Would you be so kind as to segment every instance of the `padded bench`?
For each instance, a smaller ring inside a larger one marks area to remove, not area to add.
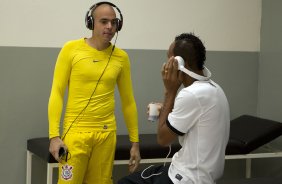
[[[282,134],[282,123],[252,116],[247,115],[243,115],[231,121],[230,128],[230,136],[226,151],[225,159],[246,159],[246,176],[248,179],[251,175],[251,159],[255,158],[282,157],[282,152],[270,153],[250,153],[254,150],[278,137]],[[47,168],[47,184],[52,184],[53,168],[58,167],[58,163],[49,152],[49,141],[48,137],[42,137],[40,138],[34,138],[27,140],[27,170],[26,183],[31,184],[32,156],[35,155],[44,160],[48,163]],[[177,142],[172,144],[169,158],[165,158],[169,152],[169,148],[158,145],[156,139],[156,134],[140,134],[140,153],[142,158],[141,163],[151,163],[170,162],[173,154],[178,151],[181,147]],[[114,165],[122,164],[128,164],[130,144],[128,135],[117,135],[117,144]]]
[[[216,183],[218,184],[281,184],[282,182],[282,178],[280,177],[273,177],[271,178],[252,178],[244,179],[228,180],[221,180]]]
[[[282,123],[275,121],[269,120],[248,115],[243,115],[231,121],[230,126],[230,135],[228,144],[226,150],[226,155],[243,154],[247,154],[253,151],[259,147],[273,140],[278,137],[282,134]]]

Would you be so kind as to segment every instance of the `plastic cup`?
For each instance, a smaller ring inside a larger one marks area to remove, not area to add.
[[[151,103],[149,105],[149,115],[148,120],[152,122],[154,122],[158,120],[159,115],[159,111],[158,107],[159,108],[157,104]]]

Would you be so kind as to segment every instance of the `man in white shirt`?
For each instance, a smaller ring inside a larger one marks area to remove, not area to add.
[[[121,179],[118,184],[140,184],[144,183],[165,184],[213,184],[223,175],[225,157],[225,150],[229,137],[230,120],[229,105],[226,97],[221,87],[210,79],[211,73],[204,65],[206,57],[206,50],[201,40],[193,34],[189,33],[183,33],[175,38],[168,50],[168,61],[162,66],[162,77],[165,89],[164,101],[160,105],[160,112],[158,124],[158,133],[157,137],[159,145],[169,146],[177,137],[182,148],[173,155],[172,161],[169,166],[159,166],[149,168],[146,172],[149,177],[144,177],[144,173],[137,172]],[[178,60],[184,60],[184,68],[179,66]],[[181,85],[184,87],[177,93]],[[177,60],[174,56],[180,56]]]

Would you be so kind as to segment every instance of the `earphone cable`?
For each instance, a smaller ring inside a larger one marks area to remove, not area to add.
[[[153,176],[156,176],[162,174],[162,172],[156,173],[154,173],[148,176],[143,176],[143,175],[145,171],[155,165],[151,165],[149,166],[142,171],[141,176],[143,179],[147,179]],[[163,167],[165,167],[167,160],[171,152],[171,145],[169,145],[169,151],[165,159],[165,162],[163,163]]]
[[[111,51],[109,58],[105,67],[97,82],[93,91],[86,105],[80,112],[72,122],[65,133],[62,137],[62,140],[64,140],[65,136],[66,136],[70,129],[73,125],[73,124],[78,118],[86,109],[89,106],[91,99],[93,96],[101,79],[104,74],[107,67],[112,56],[113,52],[115,48],[116,41],[118,36],[118,32],[117,30],[117,35],[115,39],[114,44]]]

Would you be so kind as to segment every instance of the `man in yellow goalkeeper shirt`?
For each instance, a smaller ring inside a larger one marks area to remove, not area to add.
[[[60,161],[58,183],[79,184],[112,184],[112,173],[116,142],[116,121],[114,113],[115,102],[114,95],[115,87],[117,84],[121,100],[122,110],[132,146],[130,150],[129,171],[131,172],[135,171],[139,164],[140,160],[137,109],[133,93],[130,69],[130,61],[127,53],[123,50],[116,47],[111,41],[115,34],[122,29],[123,18],[119,8],[110,2],[100,2],[92,6],[86,14],[86,27],[92,30],[92,37],[88,38],[83,38],[67,42],[61,50],[58,56],[54,72],[53,82],[48,107],[49,129],[50,146],[49,150],[56,160]],[[62,114],[64,103],[64,95],[67,88],[68,94],[63,123],[63,131],[60,136],[60,121]],[[60,148],[68,152],[63,159],[59,156]],[[120,18],[116,18],[115,9],[119,12]]]

